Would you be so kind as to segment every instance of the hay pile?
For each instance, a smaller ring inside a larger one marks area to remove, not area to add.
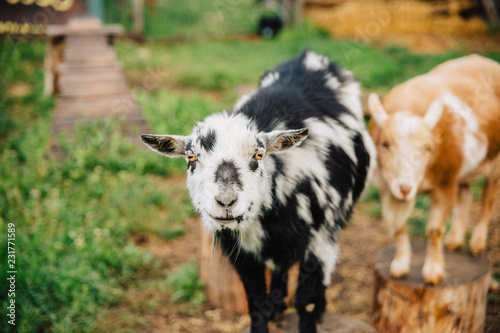
[[[456,36],[481,34],[487,31],[487,24],[477,16],[467,20],[459,17],[459,10],[464,8],[470,3],[466,1],[455,1],[433,2],[392,0],[388,1],[376,0],[352,0],[350,1],[332,1],[333,6],[307,6],[306,15],[319,25],[327,29],[336,37],[348,37],[371,38],[384,35],[419,34],[435,34]]]
[[[459,16],[459,11],[470,5],[469,1],[461,0],[435,1],[369,0],[307,0],[305,14],[312,22],[328,31],[333,37],[353,39],[377,46],[385,46],[397,44],[405,46],[416,53],[437,53],[452,50],[464,52],[480,52],[495,51],[500,49],[500,39],[498,35],[492,34],[487,25],[482,19],[476,16],[466,20]]]

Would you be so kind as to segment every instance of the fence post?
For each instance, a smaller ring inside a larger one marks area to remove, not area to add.
[[[300,27],[302,23],[303,17],[303,13],[304,1],[302,0],[294,0],[293,19],[293,23],[294,27]]]
[[[143,36],[144,28],[144,1],[142,0],[133,0],[133,11],[134,25],[133,30],[134,34],[138,37],[142,37]]]

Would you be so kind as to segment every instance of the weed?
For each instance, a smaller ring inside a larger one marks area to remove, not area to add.
[[[431,198],[428,196],[430,195],[422,194],[421,195],[417,195],[417,196],[415,204],[415,208],[426,211],[429,211],[431,204]]]
[[[411,237],[419,238],[420,237],[424,237],[425,235],[425,229],[427,218],[428,217],[422,216],[414,216],[409,218],[408,223],[408,232]]]
[[[361,197],[362,202],[367,202],[376,201],[376,202],[380,201],[380,193],[378,189],[378,188],[373,185],[369,185],[365,191],[364,192],[362,198]]]
[[[195,305],[201,305],[205,300],[205,295],[203,291],[203,283],[198,278],[198,265],[196,261],[191,261],[180,267],[176,272],[172,273],[168,276],[168,282],[173,291],[172,299],[176,302],[189,302]]]

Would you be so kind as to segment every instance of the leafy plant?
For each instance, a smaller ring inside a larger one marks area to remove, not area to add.
[[[172,299],[176,302],[191,302],[192,304],[199,305],[205,301],[205,295],[203,289],[203,284],[198,277],[198,264],[194,260],[181,266],[176,272],[172,273],[168,276],[168,282],[173,291]]]

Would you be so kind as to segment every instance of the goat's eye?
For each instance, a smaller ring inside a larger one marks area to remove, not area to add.
[[[254,158],[258,160],[261,160],[263,158],[263,154],[261,153],[255,153]]]
[[[385,148],[389,148],[390,146],[388,142],[385,141],[381,143],[381,146]]]
[[[193,154],[189,154],[187,157],[190,162],[194,162],[196,159],[196,155]]]

